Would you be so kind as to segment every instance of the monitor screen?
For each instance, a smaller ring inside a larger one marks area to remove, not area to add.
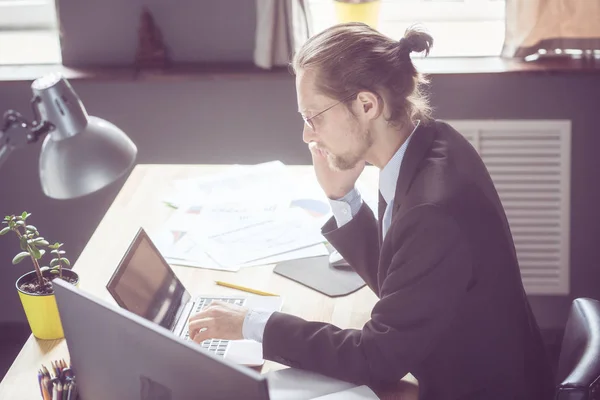
[[[140,230],[116,270],[107,287],[109,291],[120,306],[140,316],[170,329],[174,323],[178,311],[190,298],[183,286],[146,233]]]

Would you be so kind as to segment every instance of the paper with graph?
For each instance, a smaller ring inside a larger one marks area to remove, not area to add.
[[[255,220],[248,224],[244,223],[233,229],[225,229],[219,228],[203,230],[201,226],[192,233],[198,238],[199,243],[214,260],[223,265],[228,266],[237,265],[256,260],[323,243],[325,239],[321,234],[318,227],[304,211],[296,208],[288,208],[287,210],[262,220]]]
[[[244,267],[328,254],[320,228],[325,219],[331,214],[327,200],[321,192],[314,189],[316,181],[312,182],[312,194],[307,193],[306,187],[288,174],[285,165],[277,161],[251,166],[233,167],[221,174],[175,182],[176,190],[164,200],[178,209],[164,226],[163,230],[154,236],[157,245],[169,263],[234,271]]]

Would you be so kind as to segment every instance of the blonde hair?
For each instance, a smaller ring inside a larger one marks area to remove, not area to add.
[[[387,100],[390,112],[389,123],[400,126],[417,119],[425,123],[431,118],[431,108],[422,87],[429,82],[415,68],[410,57],[410,52],[425,52],[427,56],[433,43],[432,37],[425,32],[412,28],[407,29],[403,38],[399,41],[393,40],[362,23],[346,23],[333,26],[310,38],[295,55],[291,64],[292,71],[312,69],[316,72],[316,89],[325,95],[340,101],[360,91],[369,91],[375,93],[382,103]]]

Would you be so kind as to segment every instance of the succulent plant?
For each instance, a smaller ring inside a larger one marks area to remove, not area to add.
[[[37,285],[40,290],[48,285],[49,281],[44,276],[45,271],[57,277],[63,277],[62,272],[64,266],[71,266],[70,261],[64,256],[66,252],[60,248],[64,245],[58,242],[51,244],[43,237],[40,236],[36,227],[27,223],[27,219],[32,215],[26,211],[19,215],[11,215],[4,217],[2,224],[8,225],[0,230],[0,235],[4,235],[12,231],[19,238],[21,251],[13,257],[12,263],[16,265],[25,259],[30,258],[33,264],[37,278]],[[40,266],[42,258],[46,252],[48,248],[53,256],[48,266]]]

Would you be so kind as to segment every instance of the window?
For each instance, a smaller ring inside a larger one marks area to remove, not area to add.
[[[434,45],[429,57],[499,56],[501,51],[504,40],[505,28],[505,0],[381,0],[380,16],[378,30],[391,38],[399,40],[403,35],[407,27],[416,24],[423,26],[434,38]],[[334,0],[309,0],[309,4],[315,33],[319,32],[336,23]]]
[[[55,0],[0,0],[0,65],[15,64],[53,64],[61,62],[60,45],[58,34]]]
[[[54,0],[0,0],[0,30],[45,29],[56,29],[56,18]]]

